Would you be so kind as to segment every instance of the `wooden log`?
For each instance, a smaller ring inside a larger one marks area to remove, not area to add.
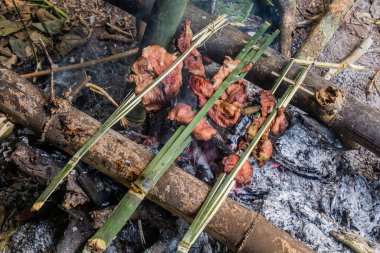
[[[53,110],[54,114],[46,111],[48,100],[40,89],[11,71],[2,69],[0,73],[0,110],[6,113],[10,119],[29,128],[38,135],[43,135],[47,142],[71,154],[84,144],[100,125],[98,121],[86,114],[72,107],[70,103],[64,100],[60,101],[58,107]],[[291,236],[270,224],[264,217],[244,207],[235,201],[228,199],[223,205],[206,229],[208,233],[233,250],[244,252],[270,253],[279,252],[295,252],[306,253],[313,252]],[[134,142],[110,129],[90,150],[84,157],[85,162],[122,184],[128,187],[153,157],[152,153]],[[194,217],[209,192],[209,187],[205,184],[177,167],[173,165],[161,179],[156,186],[148,196],[149,199],[189,221]]]
[[[353,140],[376,154],[380,156],[380,131],[377,130],[380,123],[380,111],[376,110],[353,97],[349,93],[342,91],[345,98],[343,105],[334,113],[333,117],[326,117],[326,109],[317,102],[316,97],[300,89],[292,100],[292,104],[316,118],[322,121],[334,130],[339,136]],[[225,55],[236,56],[244,45],[244,41],[249,41],[249,36],[232,27],[228,26],[213,36],[200,51],[216,62],[222,63]],[[267,51],[269,55],[260,59],[246,78],[263,89],[270,89],[276,78],[270,74],[273,71],[279,73],[289,59],[276,51],[269,48]],[[126,0],[122,1],[114,0],[105,0],[133,14],[139,14],[148,12],[151,7],[153,0]],[[184,15],[184,19],[188,19],[192,21],[192,28],[195,32],[204,27],[213,17],[204,11],[189,4]],[[320,76],[311,72],[306,78],[304,87],[311,91],[315,94],[319,90],[330,86],[335,87],[334,84]],[[294,77],[300,69],[300,65],[294,64],[289,76]],[[279,91],[284,91],[285,86],[281,86]]]
[[[347,13],[352,7],[356,0],[333,0],[331,3],[327,12],[318,22],[308,36],[297,53],[297,58],[302,59],[313,60],[317,59],[324,49],[327,44],[340,26],[343,19]]]

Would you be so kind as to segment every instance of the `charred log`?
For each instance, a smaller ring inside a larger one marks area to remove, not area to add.
[[[28,127],[38,135],[44,134],[46,141],[72,154],[96,131],[100,123],[86,114],[74,108],[66,100],[60,101],[60,105],[53,115],[46,111],[47,98],[37,87],[8,70],[1,70],[0,75],[0,109],[16,122]],[[214,237],[232,249],[241,252],[256,252],[260,253],[279,252],[313,252],[291,236],[273,226],[260,215],[231,200],[227,200],[210,223],[206,230]],[[144,168],[153,157],[152,153],[134,142],[110,129],[100,141],[91,148],[84,158],[85,162],[124,185],[128,186]],[[208,186],[175,166],[172,166],[148,196],[149,199],[189,221],[194,217],[209,192]]]

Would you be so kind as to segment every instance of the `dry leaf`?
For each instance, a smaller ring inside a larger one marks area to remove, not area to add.
[[[27,43],[22,40],[16,38],[12,36],[12,37],[9,38],[9,43],[14,54],[16,54],[18,58],[19,58],[23,61],[26,61],[28,58],[26,51]]]
[[[47,37],[36,31],[35,31],[30,34],[30,36],[31,40],[35,43],[39,43],[38,42],[40,38],[46,47],[47,48],[49,48],[53,46],[53,42],[52,39]]]
[[[18,23],[13,21],[9,21],[9,20],[4,19],[0,21],[0,36],[7,36],[16,32],[20,31],[22,28],[22,26]]]
[[[16,55],[12,54],[11,57],[0,56],[0,63],[5,67],[9,69],[11,69],[12,65],[13,65],[17,62],[17,58],[18,59]]]

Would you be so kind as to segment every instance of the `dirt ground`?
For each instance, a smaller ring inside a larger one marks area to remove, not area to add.
[[[366,70],[359,72],[345,71],[332,80],[336,84],[350,93],[363,102],[372,106],[374,110],[380,110],[380,95],[375,91],[369,95],[367,91],[369,84],[380,67],[380,28],[369,21],[370,15],[371,0],[358,0],[350,15],[346,17],[345,21],[335,34],[321,55],[317,60],[331,62],[339,62],[349,55],[361,42],[369,36],[373,37],[374,42],[369,52],[359,59],[358,64],[365,66]],[[145,203],[139,218],[135,219],[122,232],[117,240],[107,252],[166,252],[172,252],[179,238],[178,234],[183,234],[188,225],[184,221],[175,217],[166,211],[150,203]],[[134,17],[100,0],[84,1],[67,0],[69,1],[51,1],[72,16],[79,16],[89,23],[95,34],[85,46],[74,51],[63,59],[53,59],[60,63],[66,64],[99,57],[132,48],[136,45],[109,41],[101,41],[96,36],[105,26],[107,22],[122,28],[136,36]],[[51,147],[45,147],[39,144],[34,135],[25,129],[17,129],[12,137],[6,142],[2,142],[0,148],[1,155],[0,164],[0,205],[3,201],[8,210],[21,210],[31,204],[29,199],[36,199],[43,189],[42,185],[26,176],[14,167],[7,165],[6,155],[10,152],[14,143],[22,140],[44,150],[57,159],[60,166],[67,157]],[[61,240],[62,232],[76,214],[68,215],[55,205],[51,205],[51,211],[57,214],[52,217],[44,213],[39,216],[40,222],[32,221],[16,226],[20,229],[10,241],[4,252],[54,252],[54,248]],[[124,75],[129,72],[130,59],[120,61],[100,67],[96,66],[92,67],[87,70],[93,82],[104,88],[118,101],[122,99],[125,86]],[[358,150],[345,151],[342,156],[344,160],[370,183],[378,182],[380,178],[380,163],[379,158],[360,146]],[[86,89],[80,93],[75,102],[77,107],[103,122],[115,109],[104,98]],[[314,16],[323,12],[325,0],[297,0],[298,11],[296,19],[298,24],[306,20],[303,16]],[[227,252],[226,248],[203,233],[192,252]],[[297,50],[309,33],[313,24],[296,28],[294,35],[293,52]],[[121,197],[122,188],[109,182],[106,187],[116,197],[107,199],[113,204],[117,204],[117,199]],[[56,84],[63,89],[71,82],[72,76],[64,73],[56,76]],[[40,79],[42,81],[36,84],[47,91],[49,90],[49,79]],[[140,226],[138,220],[142,220],[147,242],[143,243],[140,232]],[[21,73],[29,72],[31,68],[27,66],[17,66]],[[303,241],[312,247],[318,248],[305,237],[300,237]],[[274,224],[286,230],[286,224],[279,224]],[[322,76],[326,70],[315,69]],[[73,224],[72,231],[77,230],[79,226]],[[108,182],[102,175],[96,175],[102,180]],[[80,164],[86,170],[91,170],[88,166]],[[39,243],[35,244],[35,238],[39,237]],[[52,203],[58,203],[59,196]]]

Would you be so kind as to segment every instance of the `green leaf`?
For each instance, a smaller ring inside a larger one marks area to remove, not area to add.
[[[60,34],[62,30],[66,20],[64,19],[58,19],[56,20],[52,20],[46,21],[43,23],[31,23],[32,26],[36,28],[42,32],[54,35]]]

